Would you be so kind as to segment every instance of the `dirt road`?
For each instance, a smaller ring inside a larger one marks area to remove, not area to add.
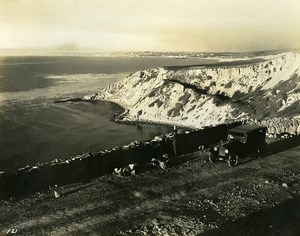
[[[1,202],[1,208],[0,217],[2,234],[9,234],[13,231],[20,235],[190,235],[202,234],[207,235],[300,235],[300,146],[295,145],[291,148],[286,150],[281,149],[274,145],[269,155],[260,159],[249,158],[235,168],[229,168],[227,163],[209,163],[205,152],[200,151],[171,160],[166,170],[156,169],[127,177],[119,177],[115,175],[107,175],[89,182],[56,187],[45,193],[38,193],[24,199]],[[53,190],[60,194],[59,198],[54,197]]]

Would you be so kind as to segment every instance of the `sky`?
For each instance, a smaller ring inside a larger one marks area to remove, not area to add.
[[[289,48],[300,48],[300,0],[295,0],[0,0],[0,48],[56,48],[64,50],[77,50],[84,48],[106,51],[246,51],[267,50]]]

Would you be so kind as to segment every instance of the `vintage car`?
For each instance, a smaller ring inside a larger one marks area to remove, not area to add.
[[[232,167],[236,166],[238,163],[240,158],[243,158],[255,155],[256,156],[260,157],[265,150],[267,145],[265,139],[267,128],[262,126],[252,125],[243,125],[232,128],[228,132],[227,141],[216,145],[212,146],[210,150],[210,154],[209,158],[210,162],[215,162],[219,160],[223,160],[227,161],[229,166]]]

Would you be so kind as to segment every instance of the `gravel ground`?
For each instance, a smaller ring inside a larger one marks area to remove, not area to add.
[[[0,215],[1,226],[0,231],[3,235],[14,233],[22,235],[200,235],[300,235],[300,145],[283,151],[278,149],[278,145],[272,148],[274,153],[260,159],[248,158],[235,168],[229,168],[225,162],[209,163],[206,152],[200,151],[170,160],[166,169],[155,169],[126,177],[113,174],[100,177],[92,181],[56,187],[44,193],[40,193],[20,199],[13,199],[1,202]],[[54,197],[54,190],[61,195],[57,198]]]

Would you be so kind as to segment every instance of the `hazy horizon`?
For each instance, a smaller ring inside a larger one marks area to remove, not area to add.
[[[105,54],[116,53],[148,53],[146,52],[155,53],[230,53],[228,54],[240,53],[265,52],[298,51],[300,50],[299,48],[280,48],[276,49],[254,50],[240,50],[228,51],[224,50],[224,51],[219,50],[215,51],[211,50],[203,51],[184,50],[186,51],[178,50],[163,51],[153,50],[107,50],[100,48],[84,48],[79,47],[75,49],[60,49],[62,45],[58,45],[58,46],[49,47],[26,48],[1,48],[0,46],[0,55],[6,52],[24,53],[28,53],[32,52],[41,53],[45,52],[46,53],[52,53],[50,52],[57,53],[77,53],[75,52],[81,53],[79,52],[85,53],[83,52],[90,53],[101,53]]]
[[[300,24],[300,2],[296,0],[281,1],[277,0],[191,0],[154,0],[150,1],[126,0],[121,1],[111,0],[29,0],[25,1],[17,0],[0,0],[0,27],[1,31],[0,48],[9,50],[48,49],[66,51],[92,50],[105,52],[126,51],[187,52],[191,51],[200,52],[243,52],[300,48],[300,34],[299,30]]]

